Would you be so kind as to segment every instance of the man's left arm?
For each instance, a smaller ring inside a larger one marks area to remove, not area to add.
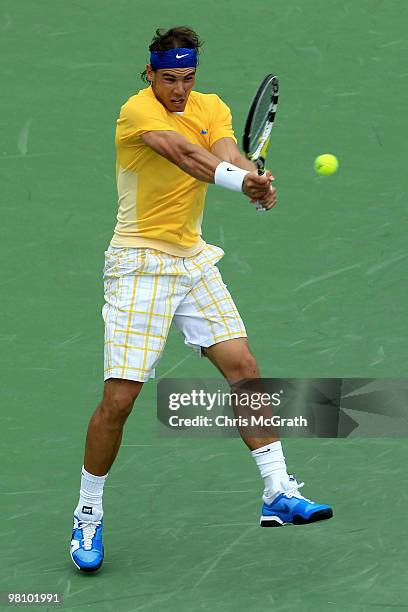
[[[216,141],[211,148],[211,153],[218,157],[218,158],[233,164],[245,170],[252,171],[256,170],[257,168],[256,164],[249,160],[242,154],[233,138],[225,137]]]

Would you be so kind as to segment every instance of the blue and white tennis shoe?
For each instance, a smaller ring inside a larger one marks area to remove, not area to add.
[[[283,490],[279,492],[271,499],[263,497],[263,501],[261,513],[260,524],[263,527],[276,527],[290,524],[297,525],[307,524],[331,518],[333,514],[332,508],[327,505],[317,503],[301,495],[298,490],[305,483],[298,483],[293,475],[290,474],[288,483],[283,483]]]
[[[104,548],[102,542],[103,516],[100,521],[84,521],[74,514],[74,520],[71,543],[70,554],[73,562],[78,569],[85,572],[95,572],[101,567],[104,556]]]

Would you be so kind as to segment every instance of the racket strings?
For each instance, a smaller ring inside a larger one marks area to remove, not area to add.
[[[269,83],[264,89],[259,99],[253,116],[251,130],[249,137],[249,146],[250,152],[254,152],[258,147],[264,131],[267,120],[268,122],[271,106],[271,101],[273,97],[274,91],[271,83]]]

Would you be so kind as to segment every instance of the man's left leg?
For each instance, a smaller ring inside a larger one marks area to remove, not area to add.
[[[301,495],[298,490],[304,483],[298,484],[293,476],[288,475],[281,444],[275,431],[267,437],[259,437],[251,435],[246,429],[238,427],[241,437],[251,451],[259,468],[265,484],[260,524],[264,526],[280,526],[286,524],[305,524],[333,517],[332,510],[329,506],[315,503]],[[260,378],[259,370],[255,359],[249,349],[247,338],[235,338],[218,343],[206,348],[202,348],[203,352],[218,369],[230,384],[243,380]]]
[[[208,348],[202,348],[202,352],[208,357],[230,384],[244,380],[256,380],[260,378],[258,367],[255,359],[249,349],[247,338],[235,338],[215,344]],[[277,433],[273,433],[268,437],[263,437],[251,436],[246,428],[240,428],[239,430],[243,440],[250,450],[253,451],[265,445],[277,442],[279,440]]]

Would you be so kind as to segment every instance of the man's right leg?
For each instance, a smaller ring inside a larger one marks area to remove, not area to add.
[[[143,382],[112,378],[105,381],[103,399],[96,409],[89,423],[86,440],[84,463],[82,470],[80,496],[78,504],[74,512],[74,524],[71,542],[71,558],[78,569],[88,572],[96,571],[102,565],[104,553],[102,542],[103,513],[102,502],[103,490],[106,478],[120,448],[124,424],[132,409],[135,400],[143,386]]]
[[[143,382],[112,378],[105,381],[103,399],[96,409],[89,423],[86,440],[84,466],[87,472],[97,476],[103,476],[107,474],[115,459],[120,447],[124,424],[132,409],[135,400],[143,386]]]
[[[143,384],[129,379],[134,378],[144,381],[154,377],[154,370],[161,357],[175,310],[188,292],[192,283],[191,276],[186,270],[183,258],[174,256],[152,249],[125,247],[110,247],[105,253],[104,280],[104,304],[102,314],[105,325],[104,348],[104,377],[106,381],[102,401],[91,418],[87,432],[84,464],[82,469],[80,499],[74,514],[74,528],[71,543],[71,556],[76,566],[83,571],[96,571],[103,562],[102,532],[103,522],[102,498],[105,481],[120,447],[123,427]]]

